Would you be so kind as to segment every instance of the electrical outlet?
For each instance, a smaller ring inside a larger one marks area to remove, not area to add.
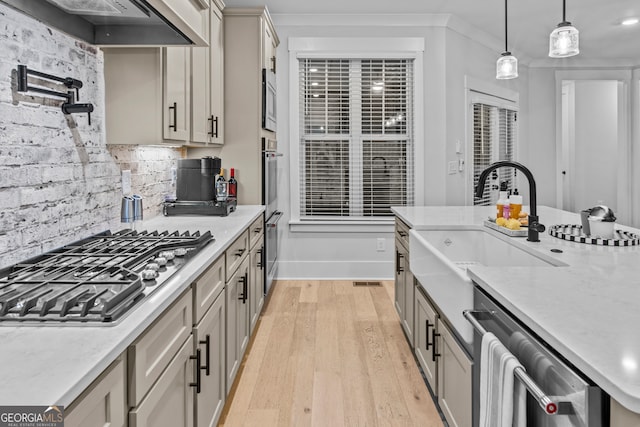
[[[123,170],[122,173],[122,191],[123,195],[126,195],[131,194],[132,190],[132,184],[131,171],[129,170]]]
[[[456,161],[451,161],[449,162],[448,163],[448,174],[456,174],[458,171],[458,162]]]
[[[177,181],[177,169],[176,167],[172,167],[170,170],[171,180],[171,185],[174,186],[176,185]]]
[[[459,159],[458,162],[458,171],[462,172],[463,170],[464,172],[464,163],[465,163],[463,159]]]
[[[384,238],[377,238],[376,247],[377,251],[382,252],[386,250],[386,242]]]

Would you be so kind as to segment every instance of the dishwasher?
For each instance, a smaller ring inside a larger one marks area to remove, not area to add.
[[[501,342],[523,365],[524,370],[518,368],[514,371],[515,381],[522,381],[527,390],[526,418],[528,427],[605,427],[609,425],[609,400],[608,395],[555,352],[543,341],[519,322],[505,309],[476,285],[474,289],[474,308],[463,312],[465,317],[474,327],[473,351],[474,355],[473,388],[473,413],[474,427],[479,425],[480,379],[480,360],[482,336],[488,332],[493,333]]]

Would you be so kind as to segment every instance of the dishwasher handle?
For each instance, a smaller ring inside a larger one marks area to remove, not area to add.
[[[538,403],[545,413],[549,415],[568,415],[574,413],[571,401],[561,401],[555,402],[551,400],[531,377],[526,372],[523,367],[515,367],[514,374],[525,386]],[[483,336],[488,332],[479,322],[476,316],[486,316],[494,313],[484,310],[464,310],[463,315],[479,333]]]

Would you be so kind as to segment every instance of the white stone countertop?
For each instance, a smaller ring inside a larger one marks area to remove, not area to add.
[[[172,277],[111,326],[87,326],[79,325],[57,326],[0,326],[0,405],[69,405],[119,355],[216,259],[223,254],[226,249],[264,210],[264,206],[238,206],[236,211],[226,217],[204,216],[159,216],[143,221],[137,230],[211,232],[215,240],[206,246]]]
[[[538,252],[566,263],[567,267],[495,267],[473,266],[467,270],[470,278],[499,302],[612,397],[629,410],[640,413],[640,285],[640,247],[609,247],[565,241],[551,236],[547,231],[540,234],[540,243],[529,242],[523,237],[513,238],[517,245],[531,252]],[[483,228],[482,223],[490,215],[495,216],[495,207],[399,207],[392,210],[412,228]],[[557,224],[580,224],[580,215],[543,206],[538,208],[539,221],[548,227]],[[616,224],[617,228],[640,234],[640,230]],[[561,249],[563,253],[552,253],[550,249]]]

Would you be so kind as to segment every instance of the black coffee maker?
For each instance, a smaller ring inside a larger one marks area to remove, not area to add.
[[[221,163],[221,158],[204,157],[199,159],[178,159],[176,195],[177,200],[188,201],[210,201],[215,200],[215,176],[220,173]]]
[[[215,195],[215,177],[219,174],[221,167],[221,159],[217,157],[206,157],[198,159],[178,159],[176,190],[176,200],[163,202],[163,212],[165,216],[172,215],[201,215],[226,216],[230,213],[235,211],[237,204],[236,200],[217,201]]]

